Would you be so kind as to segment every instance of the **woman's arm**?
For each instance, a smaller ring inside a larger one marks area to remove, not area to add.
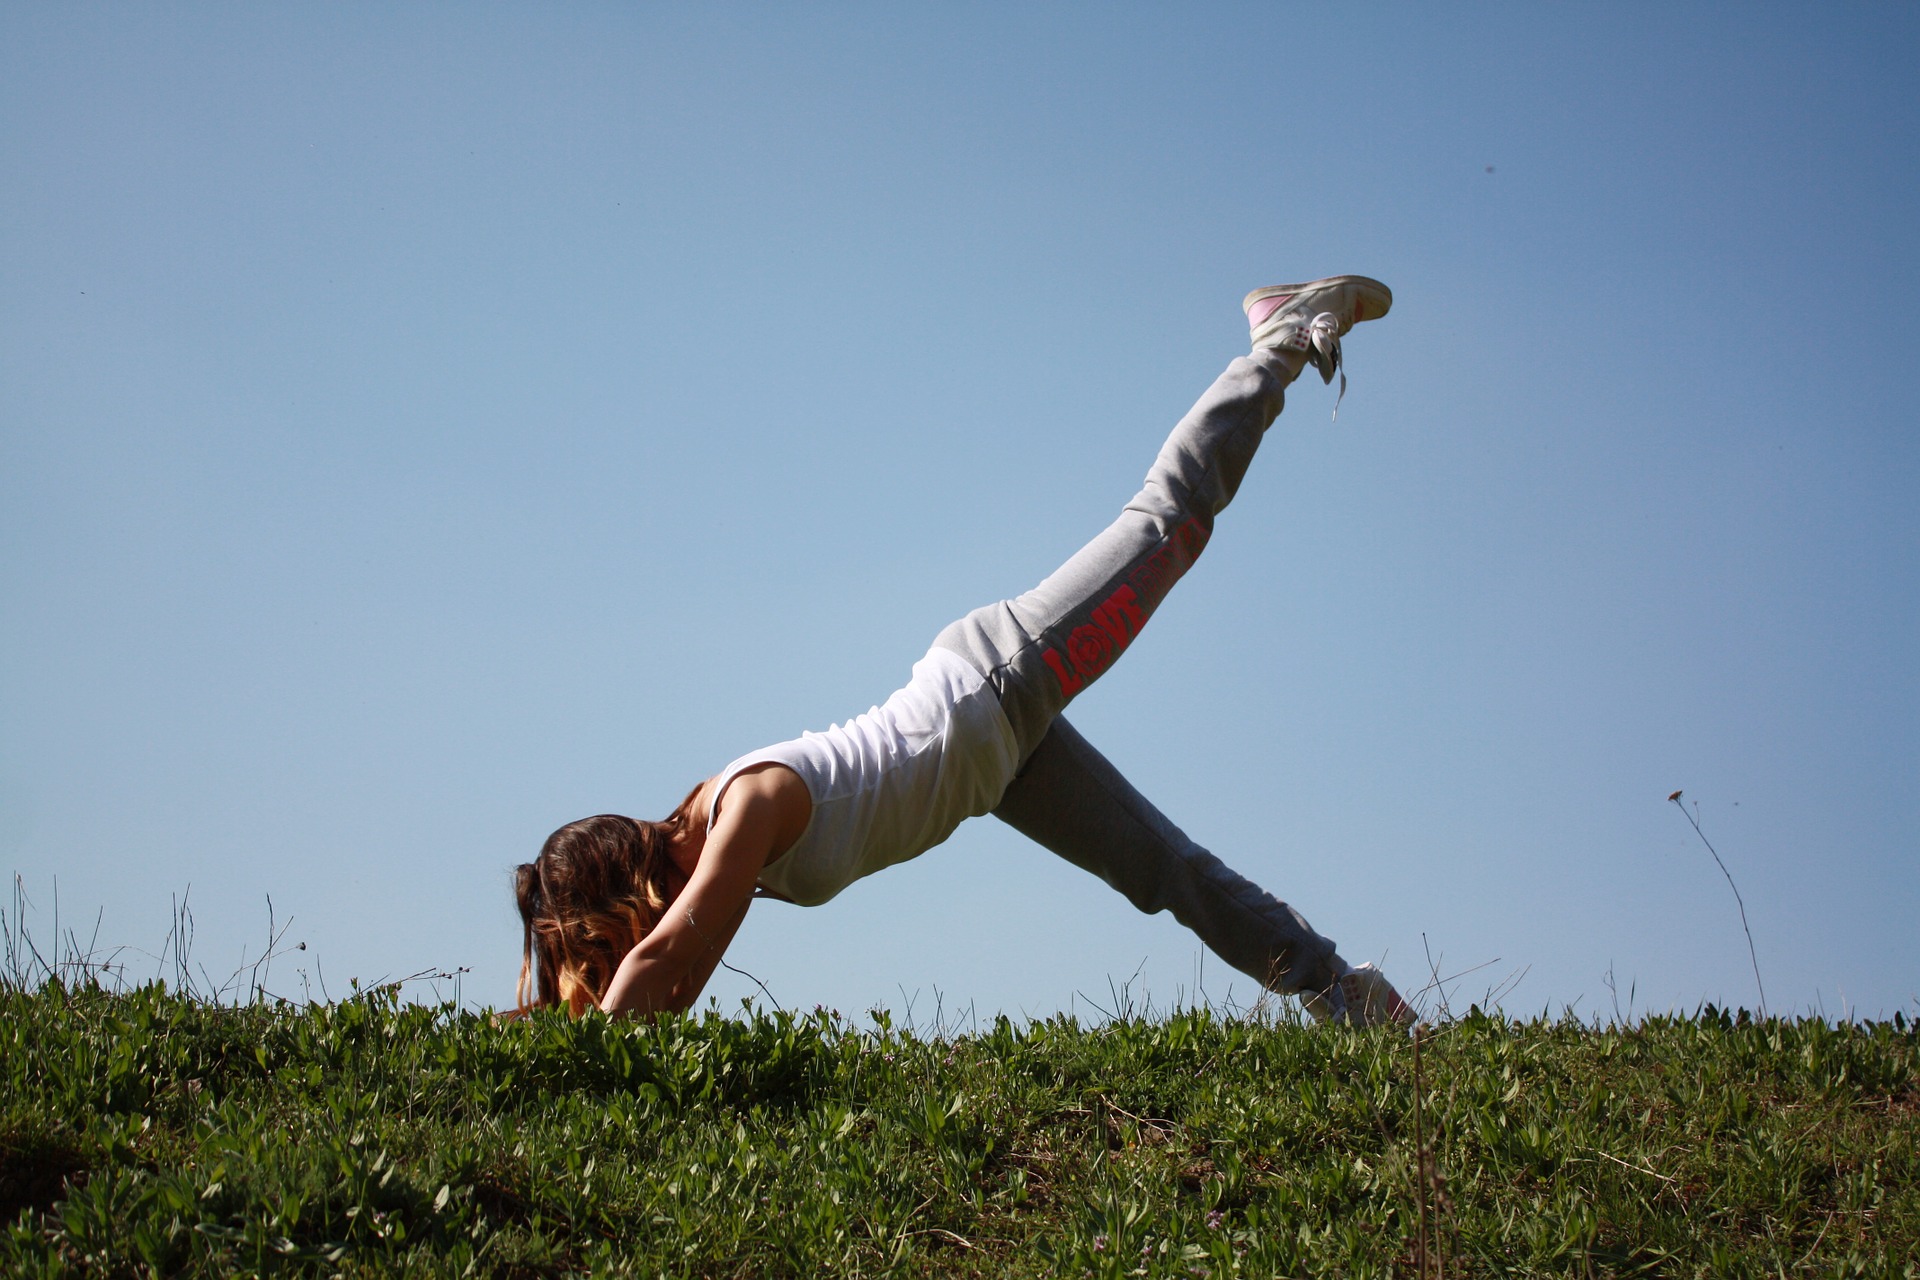
[[[793,828],[797,789],[801,828],[811,808],[801,779],[786,769],[775,768],[739,775],[728,787],[722,809],[708,835],[693,874],[652,931],[622,959],[599,1007],[608,1014],[650,1014],[691,1007],[746,914],[757,878],[777,846],[785,850],[780,838]]]
[[[699,930],[708,933],[712,944],[696,963],[688,974],[669,995],[666,1007],[675,1012],[685,1012],[693,1006],[714,971],[722,961],[724,952],[743,921],[752,902],[751,896],[736,912],[732,919],[717,931]]]

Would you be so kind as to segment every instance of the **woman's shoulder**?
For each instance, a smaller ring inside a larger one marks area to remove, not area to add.
[[[776,760],[764,760],[743,766],[732,772],[731,780],[725,784],[728,794],[740,793],[743,787],[755,794],[782,795],[797,789],[803,796],[806,791],[805,783],[797,772],[788,765]],[[718,786],[725,775],[716,775],[712,782]]]
[[[805,829],[811,817],[812,797],[803,779],[790,767],[777,761],[759,761],[715,777],[710,783],[715,789],[711,803],[712,820],[717,822],[723,812],[750,813],[769,824],[772,837],[771,858],[784,853]]]

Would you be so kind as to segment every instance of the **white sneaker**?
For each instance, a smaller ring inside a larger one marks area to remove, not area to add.
[[[1277,285],[1252,290],[1242,302],[1249,323],[1252,349],[1281,348],[1304,353],[1328,384],[1343,362],[1339,339],[1357,323],[1386,316],[1392,305],[1392,293],[1384,283],[1362,276],[1342,275],[1302,284]]]
[[[1336,1022],[1358,1027],[1382,1025],[1391,1023],[1410,1028],[1417,1020],[1417,1016],[1381,971],[1370,962],[1349,968],[1327,991],[1303,993],[1302,1004],[1317,1022]]]

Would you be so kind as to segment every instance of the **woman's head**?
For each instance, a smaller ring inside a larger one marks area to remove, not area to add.
[[[616,815],[599,815],[567,824],[550,835],[535,862],[520,864],[515,871],[515,893],[523,924],[523,962],[517,992],[520,1008],[564,1003],[576,1015],[598,1004],[622,959],[656,924],[686,879],[672,853],[695,821],[694,806],[699,787],[665,821],[649,822]]]

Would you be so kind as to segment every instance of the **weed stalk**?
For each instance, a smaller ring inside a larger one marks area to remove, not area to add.
[[[1690,813],[1681,802],[1682,791],[1676,790],[1668,798],[1688,820],[1726,878],[1735,898],[1750,954],[1750,958],[1759,994],[1760,1014],[1763,1021],[1768,1017],[1766,997],[1757,962],[1757,954],[1740,893],[1726,865],[1705,835],[1694,813]]]

